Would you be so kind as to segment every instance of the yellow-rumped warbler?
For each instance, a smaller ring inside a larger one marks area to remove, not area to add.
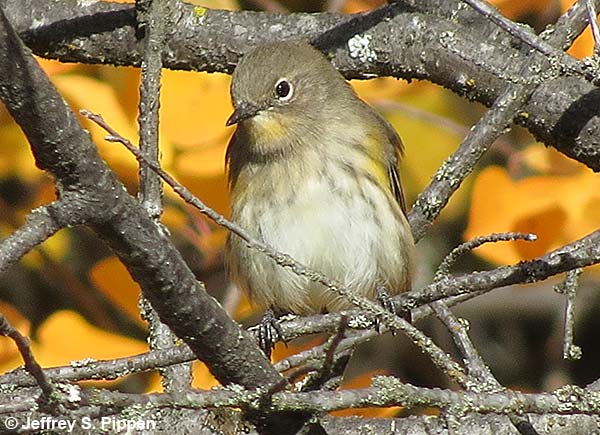
[[[397,134],[386,121],[356,95],[344,78],[320,52],[305,42],[278,42],[260,46],[245,54],[233,74],[231,92],[235,110],[226,125],[238,124],[227,150],[232,218],[252,235],[309,267],[335,279],[357,294],[373,299],[382,288],[393,294],[410,289],[414,244],[405,215],[403,196],[397,166],[402,144]],[[332,291],[276,264],[270,257],[250,248],[238,236],[230,235],[227,243],[225,258],[231,279],[241,288],[248,291],[252,300],[275,310],[303,315],[350,308],[352,303]]]

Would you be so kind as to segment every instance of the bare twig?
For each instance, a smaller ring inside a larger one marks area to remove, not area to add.
[[[438,268],[434,276],[433,281],[438,281],[444,277],[448,276],[452,267],[459,258],[459,257],[476,248],[486,243],[493,243],[503,241],[512,241],[517,240],[534,241],[538,238],[535,234],[529,233],[524,233],[509,232],[505,233],[495,233],[477,237],[466,242],[453,249],[444,259]]]
[[[334,359],[334,355],[340,343],[345,336],[346,330],[348,326],[348,315],[342,314],[340,322],[339,327],[336,333],[329,342],[325,352],[325,356],[323,364],[323,371],[330,370]]]
[[[379,110],[389,110],[400,111],[410,117],[417,120],[437,127],[444,128],[450,132],[460,136],[468,134],[469,128],[462,124],[448,117],[439,115],[432,112],[397,101],[386,99],[378,99],[370,101],[373,106]]]
[[[471,385],[470,391],[483,391],[492,392],[506,390],[495,377],[469,338],[466,320],[457,318],[448,307],[444,301],[436,301],[429,305],[446,327],[452,336],[453,340],[464,360],[467,372],[474,380]],[[434,282],[448,275],[451,267],[459,256],[485,243],[520,239],[530,241],[537,239],[534,234],[512,233],[498,233],[476,238],[460,245],[447,255],[438,269],[434,277]],[[522,435],[536,435],[537,433],[526,416],[511,416],[510,421]]]
[[[94,360],[88,359],[80,361],[74,361],[66,366],[47,368],[43,370],[46,378],[54,382],[74,382],[84,380],[110,380],[131,374],[149,371],[172,365],[195,360],[197,357],[187,345],[183,344],[168,349],[156,350],[136,355],[108,360]],[[19,370],[4,374],[0,378],[0,385],[17,385],[25,387],[34,385],[31,378]]]
[[[340,345],[345,337],[348,324],[348,315],[342,314],[340,319],[340,323],[336,332],[323,346],[323,351],[321,359],[321,365],[315,368],[315,364],[305,365],[300,369],[290,373],[288,377],[292,379],[298,378],[302,374],[308,374],[296,387],[298,391],[307,391],[316,390],[327,384],[331,386],[331,379],[335,379],[334,384],[340,378],[352,352],[353,347],[346,347],[346,349],[338,351]]]
[[[461,0],[470,6],[476,11],[507,32],[512,35],[550,59],[556,59],[560,62],[560,66],[566,70],[572,72],[579,74],[593,82],[598,79],[594,75],[589,73],[583,69],[576,59],[563,52],[533,33],[527,32],[517,24],[501,15],[497,10],[487,3],[481,0]]]
[[[7,270],[10,266],[19,261],[21,257],[33,249],[61,229],[70,224],[73,216],[69,213],[64,213],[65,210],[60,206],[62,203],[58,201],[52,204],[38,208],[29,215],[26,222],[12,234],[0,242],[0,274]]]
[[[469,391],[485,391],[489,392],[502,391],[504,388],[493,375],[469,338],[466,320],[457,318],[450,310],[444,301],[436,301],[429,305],[437,316],[447,328],[464,361],[467,374],[473,378]],[[434,282],[448,276],[452,266],[461,255],[485,243],[506,240],[524,239],[528,240],[535,239],[535,235],[516,233],[504,233],[478,237],[460,245],[449,253],[443,260],[434,277]],[[527,423],[518,421],[517,423]]]
[[[555,287],[556,291],[565,295],[566,302],[565,305],[564,331],[563,346],[563,358],[569,360],[577,360],[581,358],[582,354],[581,347],[574,345],[574,327],[575,317],[574,308],[579,276],[582,272],[582,270],[578,268],[567,272],[564,282]]]
[[[532,260],[520,262],[514,265],[500,267],[488,271],[474,272],[465,275],[442,279],[419,289],[413,290],[399,295],[394,298],[403,310],[410,310],[421,305],[453,296],[481,292],[486,292],[499,287],[510,285],[536,282],[572,269],[585,267],[600,263],[600,229],[580,239]]]
[[[36,360],[31,350],[28,339],[21,334],[18,330],[11,325],[4,315],[0,314],[0,334],[10,338],[14,341],[23,359],[25,365],[25,369],[33,376],[41,390],[46,403],[52,403],[52,396],[54,392],[54,388],[47,379],[42,368]]]
[[[430,305],[438,317],[449,331],[460,353],[464,360],[468,375],[473,377],[473,381],[471,391],[498,391],[504,389],[495,378],[473,345],[468,335],[465,320],[456,318],[443,301],[436,301]]]
[[[600,28],[598,24],[597,17],[598,13],[597,12],[596,5],[594,0],[584,0],[588,11],[588,20],[591,28],[594,41],[594,54],[597,58],[600,54]]]
[[[270,402],[270,409],[282,411],[299,409],[318,412],[365,407],[403,406],[409,408],[424,406],[450,410],[454,413],[491,413],[503,415],[548,414],[594,415],[600,413],[600,393],[576,387],[568,386],[550,393],[531,394],[514,391],[490,392],[459,392],[446,389],[419,387],[404,383],[393,377],[375,377],[371,387],[366,388],[331,391],[297,392],[283,391],[274,393]],[[143,405],[149,408],[170,408],[177,407],[193,409],[212,408],[252,408],[258,405],[261,391],[248,391],[238,386],[234,388],[225,388],[208,391],[193,391],[181,393],[129,394],[103,389],[91,390],[85,397],[90,404],[120,409],[136,405]]]

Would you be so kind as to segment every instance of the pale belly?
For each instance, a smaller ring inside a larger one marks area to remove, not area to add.
[[[326,275],[356,293],[373,299],[378,287],[383,286],[392,294],[406,290],[410,282],[410,273],[413,253],[412,238],[405,219],[397,204],[369,182],[361,185],[362,194],[350,194],[349,186],[337,185],[333,190],[331,181],[316,179],[308,180],[295,190],[295,195],[279,205],[269,199],[243,204],[234,209],[233,218],[249,232],[279,251],[288,254],[304,265]],[[346,299],[325,287],[276,264],[271,258],[250,248],[236,236],[231,236],[228,252],[231,274],[238,285],[249,291],[251,297],[255,302],[299,314],[333,311],[350,308],[351,304]]]

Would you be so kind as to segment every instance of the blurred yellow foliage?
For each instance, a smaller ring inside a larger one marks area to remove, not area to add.
[[[0,137],[2,137],[2,145],[0,148],[0,173],[4,176],[15,176],[30,180],[41,176],[42,172],[35,166],[35,161],[30,149],[27,145],[27,140],[22,131],[17,124],[7,117],[5,121],[0,124]]]
[[[569,176],[553,175],[535,176],[517,180],[512,180],[504,168],[493,166],[481,171],[474,182],[472,202],[469,214],[469,223],[464,236],[466,240],[489,233],[510,231],[529,232],[537,234],[538,240],[534,242],[517,241],[508,243],[487,244],[475,250],[478,254],[490,261],[501,264],[510,264],[541,255],[584,236],[596,230],[600,221],[600,176],[586,169]]]
[[[127,337],[105,331],[90,324],[80,315],[72,311],[62,310],[54,313],[38,328],[35,344],[35,355],[39,363],[44,367],[68,364],[72,361],[88,358],[101,359],[112,359],[140,353],[148,351],[147,343]]]
[[[31,344],[31,348],[38,363],[43,367],[67,365],[74,361],[88,358],[101,359],[112,359],[142,353],[148,350],[146,343],[123,336],[107,332],[90,324],[80,315],[72,311],[64,310],[54,313],[44,321],[37,331],[36,338]],[[0,372],[4,372],[22,365],[22,361],[16,350],[14,343],[8,343],[4,337],[0,341],[1,359]],[[19,315],[9,306],[3,304],[0,308],[1,312],[8,317],[12,324],[24,335],[29,335],[29,323]]]
[[[137,143],[137,125],[128,118],[114,89],[107,83],[95,78],[76,74],[54,76],[52,81],[71,107],[74,112],[78,113],[80,109],[85,109],[102,115],[106,122],[120,134],[135,144]],[[120,144],[105,142],[107,133],[94,123],[79,115],[81,123],[91,134],[92,139],[97,146],[103,158],[107,160],[120,177],[130,182],[134,182],[137,177],[137,160]],[[169,147],[164,147],[163,156],[169,155]]]
[[[43,256],[47,256],[56,261],[62,261],[68,253],[69,241],[70,240],[68,232],[63,230],[43,242],[40,246],[24,255],[22,261],[28,266],[32,268],[37,268],[39,269],[46,266]]]
[[[23,364],[21,357],[15,343],[11,338],[0,336],[0,374],[4,373],[17,367]],[[30,335],[31,326],[29,320],[11,305],[0,301],[0,312],[14,328],[18,330],[22,335],[26,336]]]
[[[516,20],[526,15],[543,13],[553,6],[548,0],[522,0],[518,1],[512,0],[491,0],[490,3],[497,7],[505,16],[513,20]]]
[[[218,141],[224,142],[234,129],[225,127],[225,123],[232,110],[229,98],[229,89],[230,77],[225,74],[213,74],[193,72],[164,70],[163,74],[161,98],[161,126],[169,135],[169,139],[182,149],[191,147],[206,146]]]
[[[135,321],[145,326],[145,322],[141,318],[138,305],[140,294],[140,287],[131,277],[128,271],[118,258],[114,257],[109,257],[100,261],[93,265],[90,271],[90,280],[95,285],[112,301],[126,313]]]
[[[594,46],[594,42],[591,30],[588,26],[585,30],[575,41],[573,45],[569,48],[568,53],[574,56],[579,59],[592,55]],[[565,12],[576,2],[573,0],[560,0],[561,8],[561,12]]]
[[[207,366],[203,363],[199,361],[192,361],[192,377],[193,375],[192,388],[207,390],[220,385],[219,383],[210,372]],[[161,383],[161,379],[158,373],[153,373],[150,379],[146,392],[151,393],[156,393],[164,391]]]

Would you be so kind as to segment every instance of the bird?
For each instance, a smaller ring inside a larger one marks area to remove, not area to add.
[[[230,90],[234,111],[225,124],[237,126],[228,144],[225,158],[230,192],[231,218],[253,237],[343,285],[352,293],[374,300],[410,289],[414,265],[415,247],[408,221],[398,166],[403,150],[402,142],[394,129],[379,113],[358,97],[351,86],[321,51],[304,41],[280,41],[256,46],[242,56],[232,75]],[[225,265],[232,282],[248,293],[251,301],[279,314],[309,315],[350,309],[353,305],[347,298],[282,266],[231,232],[225,246]]]

